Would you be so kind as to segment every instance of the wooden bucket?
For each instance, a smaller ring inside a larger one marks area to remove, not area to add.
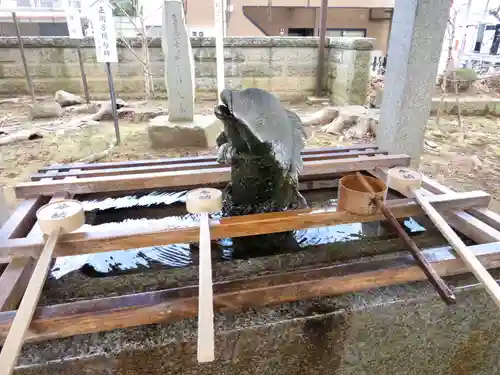
[[[376,205],[372,203],[371,194],[367,192],[363,185],[356,175],[348,175],[341,178],[339,182],[338,201],[337,210],[360,215],[372,215],[376,213],[377,209]],[[367,181],[373,188],[377,197],[385,200],[387,189],[387,185],[382,180],[368,176],[364,176]]]

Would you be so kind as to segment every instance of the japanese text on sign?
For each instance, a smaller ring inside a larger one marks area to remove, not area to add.
[[[80,15],[78,11],[78,10],[67,9],[66,11],[67,25],[69,33],[70,38],[75,39],[83,39],[83,34]]]
[[[96,48],[97,62],[118,62],[115,29],[111,6],[109,4],[107,0],[96,0],[91,7],[94,40]]]

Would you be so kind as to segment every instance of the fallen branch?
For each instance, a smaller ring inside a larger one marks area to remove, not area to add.
[[[325,107],[309,115],[301,118],[302,123],[306,126],[325,125],[329,123],[335,119],[339,114],[339,110],[332,107]]]
[[[459,96],[459,92],[457,79],[455,70],[453,72],[454,88],[455,92],[455,96],[457,108],[457,118],[458,124],[461,130],[461,143],[463,144],[465,141],[465,131],[461,116],[461,112]]]
[[[16,142],[29,140],[33,140],[43,138],[43,135],[37,130],[24,130],[16,133],[0,137],[0,146],[5,145]]]
[[[100,160],[108,156],[113,149],[114,149],[116,145],[116,141],[110,144],[110,145],[107,149],[98,153],[93,154],[81,159],[77,160],[76,163],[92,163]]]

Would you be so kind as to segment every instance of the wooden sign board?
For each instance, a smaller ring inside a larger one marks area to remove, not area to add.
[[[93,33],[96,50],[97,61],[104,63],[114,63],[118,62],[117,50],[116,35],[113,15],[111,6],[107,0],[96,0],[90,7],[91,18],[93,29]]]

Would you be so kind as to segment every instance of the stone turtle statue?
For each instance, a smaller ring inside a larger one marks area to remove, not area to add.
[[[231,165],[231,180],[225,192],[223,214],[227,216],[232,216],[281,211],[288,209],[308,206],[298,189],[298,177],[303,165],[301,153],[305,145],[306,136],[302,122],[296,114],[284,108],[277,98],[267,91],[256,88],[249,88],[241,91],[226,89],[221,92],[220,98],[222,103],[215,108],[215,116],[223,122],[224,130],[217,139],[218,151],[218,162]],[[259,244],[264,239],[279,243],[286,234],[259,236]],[[256,238],[247,238],[246,243],[253,242],[254,248]],[[282,242],[279,246],[284,247]]]

